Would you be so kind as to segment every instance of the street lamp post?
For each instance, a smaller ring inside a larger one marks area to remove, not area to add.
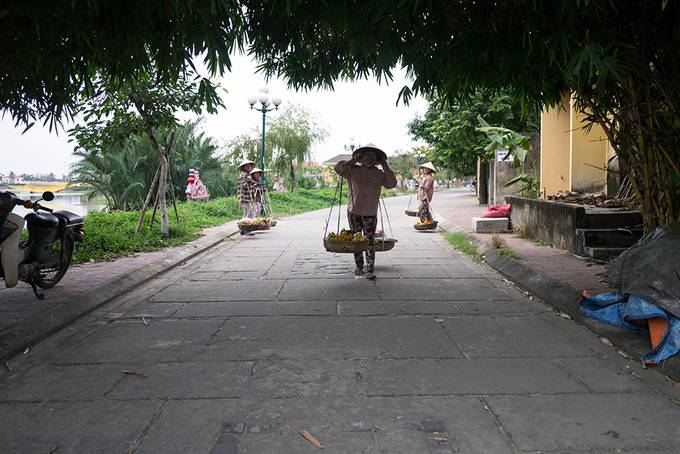
[[[252,96],[247,99],[251,109],[259,111],[262,113],[262,138],[261,161],[261,168],[263,171],[261,178],[261,182],[264,186],[266,180],[264,175],[265,165],[265,137],[266,115],[269,112],[273,110],[277,110],[282,101],[278,96],[275,96],[270,99],[268,95],[268,87],[260,88],[260,94],[257,96]],[[258,107],[254,107],[256,103],[260,103]]]

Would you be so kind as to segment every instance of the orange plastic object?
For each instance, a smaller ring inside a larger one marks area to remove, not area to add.
[[[654,318],[648,319],[648,324],[650,335],[650,340],[653,348],[657,347],[661,341],[668,327],[668,322],[665,318],[656,317]]]

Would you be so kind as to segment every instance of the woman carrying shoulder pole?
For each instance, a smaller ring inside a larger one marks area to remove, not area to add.
[[[418,192],[418,198],[421,202],[418,214],[421,223],[426,221],[431,222],[433,221],[432,215],[430,209],[430,204],[432,200],[434,191],[434,175],[437,171],[431,161],[420,165],[421,175]]]

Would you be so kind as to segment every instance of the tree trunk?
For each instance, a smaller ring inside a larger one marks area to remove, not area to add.
[[[583,101],[583,105],[587,108],[590,120],[599,124],[605,132],[619,159],[620,170],[629,180],[639,204],[645,232],[651,231],[660,225],[680,221],[680,132],[677,127],[680,122],[680,112],[674,106],[678,89],[671,85],[663,87],[659,81],[657,86],[650,86],[649,79],[642,77],[635,78],[631,77],[614,106],[604,106],[590,100]]]
[[[161,169],[158,187],[158,201],[160,216],[161,232],[162,236],[166,237],[169,236],[169,222],[167,210],[167,203],[166,196],[168,176],[168,163],[167,156],[163,155],[161,158]]]
[[[136,235],[140,233],[143,224],[146,211],[147,210],[152,199],[158,193],[155,190],[159,178],[161,167],[160,169],[160,165],[157,169],[148,192],[140,213],[140,215],[135,231]]]
[[[293,163],[293,161],[291,161],[290,164],[290,172],[289,176],[290,180],[290,190],[291,192],[294,191],[296,181],[295,178],[295,171]]]

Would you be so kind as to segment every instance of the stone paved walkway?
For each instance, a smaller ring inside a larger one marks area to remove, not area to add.
[[[589,332],[537,301],[527,298],[486,267],[474,264],[450,248],[439,233],[416,232],[403,214],[407,198],[388,199],[398,245],[392,252],[378,253],[377,282],[353,278],[351,257],[326,253],[321,248],[325,210],[282,220],[277,227],[254,237],[229,241],[82,319],[41,343],[0,374],[0,437],[3,452],[42,453],[306,453],[318,450],[299,433],[304,429],[324,444],[326,453],[457,453],[588,452],[673,453],[680,442],[680,392],[659,374],[627,361]]]

